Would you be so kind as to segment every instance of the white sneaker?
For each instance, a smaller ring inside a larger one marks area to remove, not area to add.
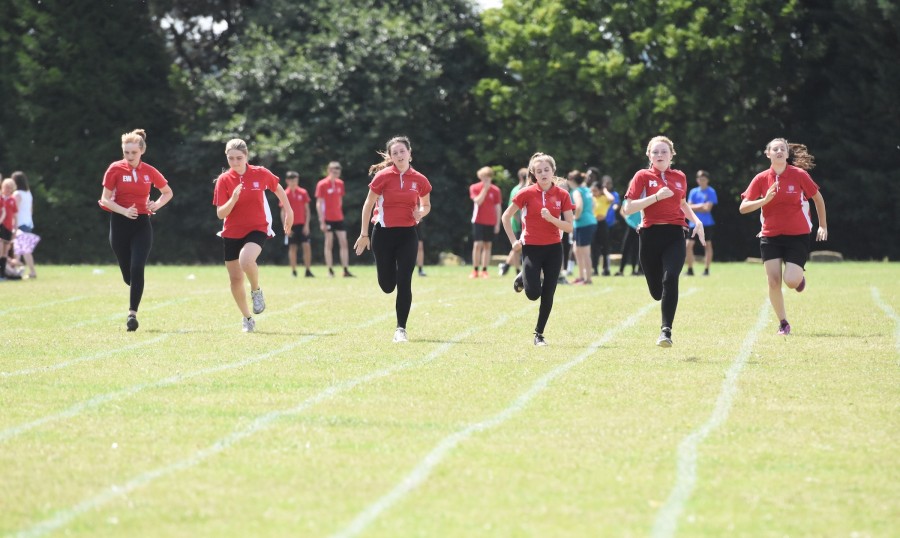
[[[254,291],[251,290],[251,295],[253,307],[253,314],[261,314],[265,310],[266,306],[264,297],[261,289],[258,289]]]
[[[255,321],[252,317],[250,318],[242,318],[242,332],[255,332]]]
[[[403,343],[408,342],[408,338],[406,330],[403,328],[398,327],[394,333],[393,342],[396,343]]]

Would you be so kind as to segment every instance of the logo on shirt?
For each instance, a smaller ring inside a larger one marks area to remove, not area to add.
[[[259,189],[260,187],[260,183],[258,181],[254,181],[253,184],[253,188],[255,189]]]
[[[133,177],[130,175],[123,175],[122,178],[122,182],[131,182],[133,181]]]
[[[556,202],[555,200],[555,207],[558,209],[562,208],[561,207],[561,201],[557,200]]]
[[[790,193],[794,193],[795,191],[795,186],[793,185],[789,185],[788,188],[788,192]]]
[[[652,187],[656,187],[658,186],[658,182],[655,180],[649,180],[649,186]]]
[[[149,175],[144,175],[144,182],[146,183],[150,183],[150,180]]]
[[[418,189],[418,187],[417,182],[414,181],[411,183],[410,190],[415,191],[419,190]]]
[[[675,182],[675,184],[676,188],[681,189],[682,187],[681,183],[679,182]]]

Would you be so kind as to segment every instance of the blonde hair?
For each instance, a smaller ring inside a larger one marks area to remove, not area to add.
[[[476,174],[479,179],[480,179],[484,176],[494,177],[493,176],[494,172],[492,168],[488,166],[484,166],[478,170]]]
[[[386,143],[384,152],[378,150],[378,154],[383,158],[382,162],[371,165],[368,172],[371,175],[391,165],[392,161],[390,157],[390,150],[392,146],[398,143],[401,143],[406,146],[407,150],[412,151],[410,140],[405,136],[395,136]]]
[[[249,156],[249,151],[246,142],[241,139],[236,138],[229,140],[226,144],[225,151],[226,155],[230,150],[236,150],[240,151]]]
[[[654,137],[648,142],[646,150],[646,156],[649,158],[651,152],[651,148],[658,143],[663,142],[668,146],[673,158],[675,157],[676,153],[674,148],[674,144],[667,136],[659,135]]]
[[[784,143],[788,151],[788,158],[792,165],[808,171],[815,167],[814,156],[808,152],[808,148],[804,144],[794,143],[790,143],[784,138],[776,138],[767,143],[765,150],[767,154],[770,149],[771,145],[776,142],[780,142]]]
[[[3,189],[10,188],[11,191],[14,191],[16,188],[16,184],[14,179],[10,178],[4,178],[0,184],[0,189]]]
[[[530,157],[528,168],[527,168],[529,176],[533,181],[537,178],[534,174],[534,168],[537,162],[543,161],[549,163],[554,173],[556,170],[556,164],[555,159],[551,156],[547,154],[540,152],[536,152]]]
[[[137,143],[141,150],[146,150],[146,131],[143,129],[136,129],[128,133],[122,134],[121,139],[122,146],[129,143]]]

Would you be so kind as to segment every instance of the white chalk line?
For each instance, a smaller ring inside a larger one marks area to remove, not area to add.
[[[416,366],[424,365],[435,360],[457,343],[479,331],[481,327],[470,327],[459,333],[450,340],[438,346],[422,359],[402,361],[396,364],[331,386],[308,398],[295,407],[267,413],[256,418],[248,426],[234,431],[207,447],[186,458],[172,464],[139,474],[123,484],[110,486],[98,494],[79,503],[68,509],[59,511],[50,518],[18,532],[14,536],[21,538],[38,537],[62,528],[77,517],[86,512],[95,509],[151,483],[160,478],[189,469],[260,431],[264,430],[283,417],[299,414],[342,393],[347,392],[361,385],[386,377],[403,370]],[[507,322],[511,317],[503,315],[489,327],[496,328]]]
[[[607,343],[620,332],[632,326],[649,311],[656,306],[655,302],[644,306],[617,326],[608,330],[579,355],[570,361],[558,366],[535,381],[527,391],[519,396],[511,405],[486,420],[472,424],[446,437],[407,475],[388,493],[370,505],[361,512],[343,529],[332,536],[345,537],[355,536],[362,532],[383,513],[424,482],[429,476],[434,468],[458,445],[473,435],[499,426],[520,412],[554,380],[581,363],[592,355],[603,345]],[[685,296],[694,291],[689,291]]]
[[[747,361],[758,338],[768,321],[769,306],[767,302],[760,307],[756,324],[746,336],[726,375],[712,412],[707,421],[684,438],[677,448],[676,481],[666,501],[657,514],[652,533],[653,538],[672,537],[676,533],[679,519],[696,485],[698,452],[699,445],[717,428],[726,421],[730,412],[737,389],[737,381]]]
[[[9,308],[4,310],[0,310],[0,316],[4,316],[8,314],[25,310],[41,309],[86,299],[86,296],[75,296],[64,299],[41,303]]]
[[[894,336],[894,342],[897,353],[900,354],[900,317],[889,304],[884,301],[881,297],[880,291],[876,287],[872,287],[871,292],[873,299],[876,304],[887,316],[893,320],[895,325]]]
[[[87,400],[79,402],[62,411],[11,427],[0,430],[0,444],[21,434],[41,426],[68,418],[72,418],[87,410],[96,408],[106,403],[123,399],[149,389],[166,387],[190,379],[233,369],[264,361],[281,354],[290,351],[303,344],[316,339],[321,335],[308,335],[274,350],[256,356],[241,360],[167,377],[163,379],[151,382],[137,384],[119,390],[96,396]],[[391,314],[384,314],[353,327],[353,330],[365,328],[386,318]],[[273,315],[281,315],[300,308],[304,303],[300,303]],[[157,339],[170,336],[164,335]]]

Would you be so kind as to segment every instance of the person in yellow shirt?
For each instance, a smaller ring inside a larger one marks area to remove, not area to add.
[[[605,182],[601,180],[599,169],[592,167],[587,170],[586,182],[590,185],[594,202],[593,212],[597,219],[597,228],[591,246],[591,257],[594,276],[598,275],[599,259],[603,255],[602,276],[609,276],[609,232],[607,220],[607,216],[611,207],[615,202],[615,197],[608,189]]]

